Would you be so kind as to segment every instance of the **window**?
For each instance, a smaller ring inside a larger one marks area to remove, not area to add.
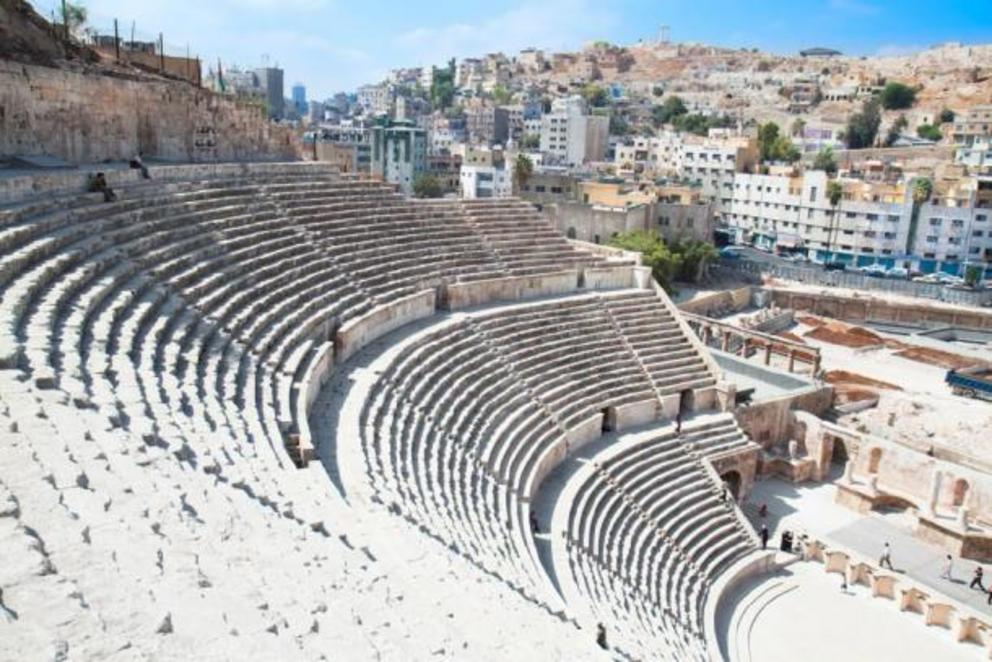
[[[964,221],[960,219],[956,219],[952,220],[952,227],[957,228],[963,227],[964,225]]]
[[[892,250],[890,249],[882,249],[882,254],[886,255],[890,255],[892,254]]]
[[[665,216],[663,216],[659,218],[659,225],[665,227],[669,226],[670,222],[670,221],[669,217]]]
[[[983,222],[987,220],[987,216],[983,214],[977,214],[974,219],[978,222]]]
[[[543,185],[536,185],[535,188],[535,192],[539,193],[543,193],[546,191],[546,187]]]
[[[924,252],[924,258],[927,259],[934,259],[935,257],[935,253],[930,252],[926,252],[925,254]]]
[[[978,254],[980,250],[980,248],[976,246],[974,246],[970,248],[970,254]]]
[[[930,226],[935,227],[940,227],[942,224],[942,219],[936,218],[931,218],[929,222]]]
[[[936,236],[930,235],[926,237],[926,242],[929,243],[937,243],[938,241],[938,237]]]
[[[817,187],[813,186],[815,187],[811,187],[810,192],[810,199],[809,197],[810,202],[814,202],[816,201],[817,191]]]
[[[889,216],[888,214],[887,220],[891,222],[899,222],[901,216],[897,215],[890,214]]]

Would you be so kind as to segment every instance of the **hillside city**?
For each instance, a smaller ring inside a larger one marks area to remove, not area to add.
[[[293,84],[291,98],[283,100],[282,73],[279,69],[210,71],[205,84],[224,93],[260,98],[274,120],[292,121],[303,129],[304,152],[349,172],[372,172],[420,197],[502,198],[517,195],[549,210],[559,228],[582,240],[606,243],[612,234],[633,229],[655,230],[666,239],[682,238],[750,245],[794,259],[841,264],[875,274],[972,284],[992,275],[992,233],[988,210],[992,204],[992,47],[944,44],[907,57],[848,57],[829,48],[812,47],[792,56],[658,41],[625,46],[596,41],[577,53],[547,53],[538,49],[450,61],[439,66],[391,70],[387,79],[322,101],[307,100],[305,84]]]
[[[992,6],[956,0],[926,10],[901,0],[734,3],[544,1],[379,7],[310,0],[240,2],[0,0],[0,662],[19,660],[542,660],[710,662],[968,662],[992,658]]]

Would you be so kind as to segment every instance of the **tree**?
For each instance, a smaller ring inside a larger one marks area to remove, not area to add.
[[[664,90],[661,86],[652,86],[652,95],[656,97],[660,97],[663,96]]]
[[[774,144],[778,140],[780,130],[778,125],[773,122],[762,123],[758,128],[757,140],[760,158],[761,161],[767,161],[772,160],[772,152]]]
[[[507,105],[512,99],[512,94],[504,85],[495,85],[490,96],[497,105]]]
[[[912,202],[911,219],[908,233],[907,235],[906,254],[911,254],[914,246],[919,222],[919,217],[921,208],[931,197],[933,188],[933,184],[931,180],[926,178],[919,177],[912,180],[911,185],[911,194]]]
[[[440,182],[434,175],[420,175],[414,182],[413,189],[415,197],[420,198],[440,198],[443,194],[443,190]]]
[[[677,96],[669,96],[664,100],[662,104],[653,106],[651,112],[653,121],[656,127],[672,122],[675,118],[686,114],[688,110],[681,98]]]
[[[679,259],[679,265],[676,277],[678,281],[695,283],[700,281],[707,273],[709,265],[717,260],[719,253],[711,243],[692,239],[680,240],[670,244],[669,248]]]
[[[941,131],[938,126],[927,124],[923,124],[917,127],[917,135],[921,138],[934,141],[940,141],[943,136]]]
[[[67,31],[72,34],[77,34],[85,24],[88,18],[87,8],[80,3],[75,3],[65,2],[62,6],[62,14],[63,24],[67,27]]]
[[[873,147],[881,121],[880,104],[876,98],[865,101],[860,112],[851,115],[844,134],[849,149],[861,149]]]
[[[526,134],[522,137],[520,145],[522,149],[539,149],[540,145],[540,139],[539,135],[535,134]]]
[[[589,83],[582,88],[582,95],[590,106],[595,107],[602,107],[607,105],[608,101],[608,95],[606,89],[593,83]]]
[[[533,174],[533,163],[527,155],[523,154],[518,154],[514,164],[514,179],[518,191],[520,191]]]
[[[640,253],[642,257],[642,264],[650,268],[654,279],[667,291],[672,291],[672,285],[681,265],[680,257],[674,254],[665,244],[657,233],[653,231],[636,230],[630,232],[620,233],[611,238],[608,243],[611,246]]]
[[[888,110],[896,110],[909,108],[913,106],[916,96],[916,90],[910,86],[897,82],[890,82],[885,85],[880,96],[882,107]]]
[[[828,232],[827,249],[831,260],[832,254],[834,235],[839,224],[840,204],[843,199],[843,185],[837,180],[830,180],[827,185],[826,195],[832,209],[831,223]]]
[[[610,117],[609,126],[609,133],[612,135],[622,136],[630,133],[630,128],[629,124],[621,114],[617,113],[613,113]]]
[[[793,121],[791,128],[791,135],[794,137],[802,137],[803,134],[806,127],[806,122],[802,118],[798,118]]]
[[[455,93],[454,77],[455,75],[455,60],[451,58],[446,68],[434,68],[432,83],[430,91],[430,101],[435,109],[445,109],[451,106],[454,99]]]
[[[830,176],[836,175],[838,169],[833,150],[830,146],[821,148],[814,159],[812,167],[813,170],[820,170],[825,172]]]
[[[885,144],[886,147],[891,147],[899,138],[901,134],[906,128],[908,125],[908,121],[905,115],[903,114],[893,123],[888,132],[886,137]]]
[[[983,274],[983,268],[980,266],[975,264],[971,264],[966,266],[964,274],[964,280],[966,285],[973,287],[977,286],[981,279]]]
[[[953,110],[945,108],[940,112],[939,117],[939,123],[950,123],[954,121],[956,116]]]

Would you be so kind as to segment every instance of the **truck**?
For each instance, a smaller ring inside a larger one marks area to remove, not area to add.
[[[978,398],[992,401],[992,367],[985,365],[977,365],[966,368],[949,370],[945,377],[945,382],[951,387],[953,394],[974,398]]]

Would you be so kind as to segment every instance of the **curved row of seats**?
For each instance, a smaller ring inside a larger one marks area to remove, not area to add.
[[[595,264],[598,259],[570,248],[555,259],[508,265],[505,255],[489,247],[479,229],[488,221],[470,220],[458,201],[416,202],[404,199],[390,186],[340,176],[320,165],[284,164],[255,169],[239,168],[201,179],[139,182],[119,189],[119,201],[104,203],[99,195],[69,195],[7,208],[0,213],[0,366],[22,368],[40,388],[59,387],[79,402],[111,407],[116,424],[134,428],[147,438],[173,433],[228,432],[232,438],[278,446],[305,425],[300,382],[338,326],[380,305],[444,282],[505,277],[535,270],[552,273],[568,265]],[[522,237],[534,230],[534,219],[517,230]]]
[[[712,578],[754,548],[752,536],[732,505],[722,499],[720,487],[704,469],[695,448],[709,438],[735,437],[743,442],[744,436],[730,414],[706,417],[699,423],[686,424],[680,436],[673,432],[631,444],[611,447],[592,458],[584,470],[578,473],[563,505],[568,517],[556,516],[555,573],[587,604],[600,622],[611,624],[624,648],[639,657],[706,660],[702,628],[703,606]]]
[[[668,312],[652,291],[621,291],[609,293],[581,294],[550,301],[508,306],[495,311],[464,314],[407,342],[378,376],[363,409],[360,422],[368,481],[381,499],[515,585],[540,592],[544,586],[530,531],[530,500],[544,463],[567,452],[570,434],[606,410],[634,403],[649,403],[659,413],[662,395],[690,386],[713,383],[714,378],[697,353],[691,361],[682,358],[689,341],[675,325],[676,334],[660,333],[652,342],[636,320],[652,323]],[[640,363],[634,342],[652,356],[673,352],[687,371],[663,381],[658,370],[653,375]],[[628,339],[612,316],[633,320],[628,326],[637,336]]]

